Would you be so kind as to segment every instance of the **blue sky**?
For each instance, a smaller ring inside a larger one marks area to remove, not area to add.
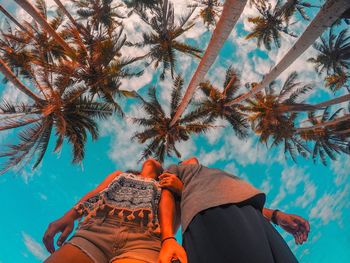
[[[341,263],[350,262],[350,226],[346,223],[350,217],[350,164],[348,156],[340,156],[337,161],[329,162],[327,167],[309,160],[299,159],[297,164],[285,159],[282,149],[269,149],[257,143],[257,137],[253,135],[246,141],[240,141],[225,122],[218,122],[222,127],[204,135],[196,136],[178,146],[184,158],[195,155],[207,166],[221,168],[242,177],[267,193],[267,207],[275,208],[302,216],[310,220],[311,230],[308,242],[301,246],[296,246],[290,235],[280,231],[301,262],[311,263],[334,262]],[[123,119],[113,117],[100,123],[100,139],[94,142],[89,141],[86,147],[86,157],[81,167],[70,164],[71,154],[70,146],[65,144],[60,154],[53,154],[53,139],[42,163],[34,172],[28,167],[21,171],[11,171],[0,177],[0,198],[3,202],[0,220],[0,263],[25,262],[41,262],[48,255],[40,241],[48,224],[62,215],[84,194],[95,187],[107,175],[116,169],[122,170],[141,167],[137,163],[142,146],[129,142],[130,135],[141,128],[131,124],[130,118]],[[232,32],[207,76],[215,85],[222,87],[226,67],[232,65],[241,72],[242,82],[257,81],[282,57],[296,39],[283,36],[281,49],[268,52],[263,48],[257,49],[255,42],[243,40],[250,27],[245,17],[255,14],[255,10],[247,6],[236,27]],[[322,76],[318,76],[306,59],[316,53],[311,47],[281,75],[282,81],[292,70],[297,70],[303,83],[313,82],[316,88],[306,100],[312,102],[320,101],[333,96],[322,85]],[[170,93],[171,80],[167,78],[161,82],[157,79],[159,72],[155,72],[152,67],[148,67],[142,77],[122,82],[126,89],[134,89],[145,95],[148,85],[156,85],[159,97],[166,108]],[[191,32],[185,35],[186,41],[205,48],[211,35],[199,21]],[[179,67],[177,72],[185,77],[185,88],[199,61],[190,57],[178,56]],[[24,101],[27,99],[10,85],[0,85],[0,97],[16,101]],[[133,40],[139,39],[141,30],[148,30],[138,23],[137,17],[132,16],[126,26],[126,32],[135,32],[129,37]],[[138,116],[142,114],[136,103],[132,100],[121,102],[128,116]],[[2,0],[0,2],[17,17],[26,19],[25,13],[9,2]],[[0,137],[0,145],[16,142],[14,134],[1,132]],[[292,28],[300,34],[308,24],[296,17],[297,22]],[[184,9],[186,1],[175,0],[176,13],[180,13]],[[142,54],[145,50],[135,50],[125,49],[126,54]],[[310,9],[309,14],[312,18],[318,9]],[[167,158],[165,165],[178,160]],[[340,91],[336,95],[341,95],[346,91]]]

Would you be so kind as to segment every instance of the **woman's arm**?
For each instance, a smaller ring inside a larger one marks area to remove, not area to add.
[[[187,258],[186,253],[182,246],[178,244],[174,237],[175,233],[174,225],[175,225],[176,208],[175,201],[173,193],[166,189],[162,190],[161,198],[159,206],[159,215],[162,241],[162,245],[158,261],[160,263],[170,263],[172,258],[177,258],[183,263],[187,263]]]
[[[66,212],[62,217],[51,223],[49,225],[45,233],[43,238],[43,242],[45,246],[50,253],[54,253],[55,249],[53,241],[56,234],[60,232],[62,233],[57,241],[57,245],[60,247],[72,231],[74,227],[74,221],[82,216],[82,214],[78,212],[75,208],[76,205],[89,199],[107,187],[111,181],[122,173],[121,171],[117,170],[109,175],[94,189],[83,196],[75,206]]]

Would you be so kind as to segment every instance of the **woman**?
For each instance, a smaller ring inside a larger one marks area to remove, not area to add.
[[[176,194],[181,194],[182,184],[175,176],[160,183],[156,180],[163,170],[159,162],[153,159],[148,159],[143,163],[141,172],[126,172],[116,171],[106,177],[103,182],[90,192],[85,195],[79,202],[62,217],[50,224],[44,235],[43,241],[48,251],[53,254],[44,261],[48,263],[61,262],[88,263],[92,262],[105,263],[156,263],[161,245],[158,215],[158,205],[162,187],[166,187]],[[86,217],[79,222],[76,233],[62,246],[63,243],[74,228],[74,221],[82,217]],[[59,232],[63,232],[57,241],[57,245],[61,247],[55,251],[53,237]]]
[[[189,263],[210,263],[214,262],[227,263],[235,262],[258,263],[296,263],[297,260],[286,243],[269,221],[281,226],[285,230],[293,235],[297,244],[301,244],[306,241],[310,227],[308,222],[299,216],[285,213],[278,210],[272,210],[264,208],[265,194],[247,182],[238,177],[219,169],[204,167],[194,156],[178,165],[172,165],[167,168],[167,173],[160,175],[161,180],[175,174],[183,181],[183,189],[181,197],[181,222],[183,234],[183,245],[186,251]],[[175,232],[173,220],[176,211],[174,196],[167,190],[163,190],[160,205],[160,219],[162,231],[162,246],[159,258],[159,263],[168,263],[173,259],[182,257],[183,249],[176,241],[174,237]]]

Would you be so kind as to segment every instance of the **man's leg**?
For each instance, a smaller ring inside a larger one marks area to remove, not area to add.
[[[283,261],[276,261],[270,244],[271,239],[269,236],[270,232],[265,230],[266,226],[261,212],[249,205],[240,207],[231,204],[216,207],[208,209],[197,214],[190,224],[183,237],[183,245],[187,252],[188,259],[190,263],[209,263],[213,262],[228,263],[236,262],[245,263],[269,263],[274,262],[293,263],[297,261],[291,252],[284,253],[285,257],[279,259]],[[288,246],[281,248],[289,250]],[[275,247],[280,247],[278,243]]]

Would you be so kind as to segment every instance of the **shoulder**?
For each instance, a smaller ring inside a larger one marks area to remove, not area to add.
[[[177,176],[178,170],[178,165],[174,164],[172,164],[168,166],[165,170],[165,171],[169,173],[176,174]]]

